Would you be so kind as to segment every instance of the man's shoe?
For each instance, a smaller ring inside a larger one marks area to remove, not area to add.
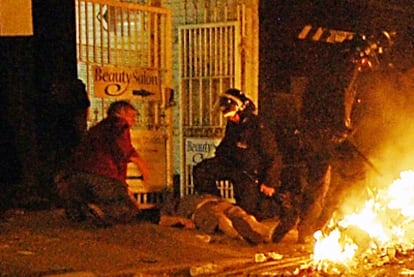
[[[289,225],[283,224],[283,222],[281,222],[277,225],[276,225],[272,233],[272,241],[273,243],[277,243],[281,241],[287,233],[291,230],[291,226]]]
[[[98,227],[107,227],[111,225],[107,220],[105,214],[101,208],[97,205],[92,203],[88,203],[87,205],[89,210],[89,214],[92,216],[92,220],[94,224]]]

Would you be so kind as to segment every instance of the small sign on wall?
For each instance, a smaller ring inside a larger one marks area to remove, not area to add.
[[[167,163],[166,140],[165,134],[161,131],[143,130],[131,130],[131,137],[132,143],[137,150],[137,151],[147,164],[150,171],[150,179],[142,181],[136,177],[142,176],[141,174],[136,166],[130,163],[129,165],[127,175],[131,178],[126,180],[128,184],[133,187],[133,192],[144,192],[159,191],[165,189],[167,185]]]
[[[1,0],[0,5],[0,36],[33,36],[32,9],[32,0]]]
[[[93,66],[94,78],[94,97],[111,97],[134,98],[139,97],[144,100],[155,101],[159,101],[161,98],[160,86],[161,82],[158,70],[152,69],[133,68],[109,66]]]
[[[196,138],[192,137],[185,139],[185,149],[186,165],[190,165],[194,166],[196,164],[200,162],[204,159],[209,158],[214,156],[216,147],[222,139],[218,138],[212,138],[208,137],[202,138]]]

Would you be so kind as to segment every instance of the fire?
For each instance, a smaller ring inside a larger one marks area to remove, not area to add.
[[[346,243],[347,242],[340,243],[341,235],[339,229],[334,229],[328,236],[324,237],[321,231],[318,231],[315,235],[317,241],[314,248],[314,260],[316,261],[329,260],[335,262],[351,262],[352,259],[357,249],[357,245],[350,241]]]
[[[355,266],[367,257],[386,255],[393,259],[390,249],[394,249],[394,256],[396,248],[402,251],[409,249],[413,249],[414,223],[414,170],[400,172],[400,178],[395,180],[388,188],[380,190],[370,199],[366,201],[361,209],[351,214],[347,215],[341,220],[332,219],[322,230],[318,231],[314,234],[316,241],[314,247],[313,260],[313,264],[319,268],[326,267],[327,264],[338,264],[351,267]]]

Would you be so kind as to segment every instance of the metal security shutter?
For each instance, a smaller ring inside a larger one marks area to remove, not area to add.
[[[183,26],[179,28],[180,61],[181,122],[183,135],[182,140],[185,156],[183,160],[182,171],[184,175],[181,186],[182,195],[193,193],[192,176],[192,168],[194,164],[214,153],[214,149],[223,133],[225,122],[215,106],[219,95],[229,87],[241,87],[241,52],[239,47],[240,43],[240,21],[200,24]],[[222,189],[223,196],[232,199],[231,184],[227,181],[222,181],[217,183]],[[195,154],[191,153],[190,146],[195,148]],[[208,146],[207,150],[204,146]]]

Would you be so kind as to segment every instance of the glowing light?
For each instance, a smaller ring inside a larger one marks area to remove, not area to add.
[[[385,249],[394,249],[403,247],[403,246],[412,248],[412,237],[414,237],[414,171],[405,171],[400,173],[400,178],[391,183],[388,188],[378,191],[376,195],[371,199],[367,200],[362,209],[346,216],[342,219],[336,221],[332,220],[324,229],[319,231],[314,234],[316,241],[314,247],[313,259],[315,264],[319,267],[324,264],[333,263],[352,266],[359,261],[356,255],[360,255],[382,251]]]
[[[341,238],[341,234],[338,229],[334,229],[328,236],[324,237],[321,231],[316,232],[314,236],[317,240],[315,244],[314,250],[314,260],[318,262],[320,261],[327,260],[334,262],[351,262],[358,247],[357,245],[350,242],[340,242]]]

